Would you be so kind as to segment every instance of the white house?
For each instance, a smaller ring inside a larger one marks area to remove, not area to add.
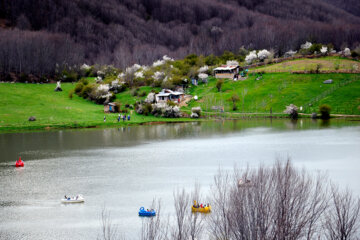
[[[173,91],[169,89],[162,89],[162,91],[155,95],[156,101],[157,103],[162,102],[166,102],[170,100],[171,101],[176,102],[178,103],[184,99],[185,94],[182,92],[177,91]]]

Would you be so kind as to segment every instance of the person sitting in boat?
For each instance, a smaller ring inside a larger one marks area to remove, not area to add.
[[[65,194],[64,198],[67,199],[67,196]]]
[[[203,204],[201,204],[200,207],[203,208]]]
[[[199,207],[195,199],[194,201],[194,205],[193,206],[194,208],[198,208]]]

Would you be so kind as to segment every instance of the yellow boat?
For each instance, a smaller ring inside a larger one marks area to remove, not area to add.
[[[197,205],[196,201],[194,201],[194,205],[192,207],[192,212],[208,213],[211,212],[211,207],[210,205],[202,207],[199,206],[200,207],[194,207],[199,205]]]

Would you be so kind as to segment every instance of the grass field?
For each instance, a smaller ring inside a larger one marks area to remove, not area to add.
[[[341,73],[321,74],[292,74],[286,71],[279,73],[265,73],[258,81],[259,74],[250,72],[248,79],[241,81],[225,80],[220,93],[216,87],[217,79],[210,77],[209,83],[191,87],[186,91],[193,96],[198,96],[198,101],[192,100],[182,110],[190,114],[191,107],[200,106],[208,116],[215,116],[224,106],[225,116],[230,118],[246,114],[247,116],[262,117],[269,115],[270,111],[278,116],[284,116],[283,111],[287,105],[292,104],[303,107],[302,113],[318,112],[320,104],[327,104],[331,106],[333,114],[341,114],[360,115],[360,74],[345,74]],[[119,126],[152,122],[190,121],[192,119],[170,119],[139,115],[134,110],[130,110],[131,121],[117,123],[117,114],[103,114],[103,105],[97,105],[74,94],[71,100],[68,95],[69,91],[76,86],[69,83],[62,83],[63,92],[54,92],[55,84],[0,83],[0,132],[15,130],[53,128],[86,127]],[[313,64],[317,61],[327,61],[328,68],[338,60],[342,64],[340,69],[347,69],[346,64],[351,65],[355,61],[330,57],[318,59],[295,60],[290,63],[284,63],[284,66],[291,65],[293,69],[299,69],[306,68],[306,64]],[[137,101],[142,100],[152,90],[161,90],[148,87],[140,87],[136,97],[133,93],[133,89],[115,95],[121,103],[123,109],[126,103],[132,105]],[[233,111],[233,104],[230,99],[235,94],[240,98],[236,105],[238,110]],[[259,69],[273,68],[286,69],[281,63]],[[332,79],[333,84],[324,84],[323,80]],[[33,122],[28,121],[29,116],[35,116],[37,120]],[[103,121],[104,115],[108,121]]]
[[[332,113],[347,114],[360,114],[358,107],[360,106],[360,74],[307,74],[274,73],[270,74],[264,74],[260,80],[256,80],[257,76],[250,75],[246,80],[235,82],[231,80],[226,80],[220,93],[216,88],[216,79],[211,78],[208,84],[203,84],[197,87],[192,87],[189,92],[192,95],[200,97],[198,101],[192,100],[187,108],[188,110],[192,107],[200,105],[203,110],[211,112],[217,111],[213,106],[224,106],[224,112],[263,113],[269,113],[271,108],[273,113],[282,113],[287,105],[292,104],[303,107],[305,113],[317,112],[319,105],[324,103],[328,104],[333,108]],[[236,104],[238,108],[235,112],[231,110],[233,105],[230,99],[233,94],[237,94],[240,99]],[[323,80],[333,79],[334,84],[323,84]],[[341,86],[338,85],[348,83],[347,85]]]
[[[250,70],[250,72],[262,72],[262,71],[270,73],[273,72],[282,72],[303,71],[307,71],[316,70],[318,63],[321,66],[320,71],[334,71],[339,69],[344,70],[360,70],[360,62],[342,58],[340,57],[321,57],[323,58],[309,59],[300,59],[288,61],[285,61],[281,63],[268,65],[267,66],[263,66]]]
[[[54,127],[58,128],[75,127],[112,126],[151,122],[168,121],[180,121],[177,119],[172,119],[158,118],[151,116],[136,115],[135,111],[131,111],[131,120],[123,122],[117,123],[117,114],[108,114],[104,114],[102,105],[98,105],[74,95],[72,101],[68,96],[68,92],[75,87],[70,83],[62,83],[63,92],[53,92],[57,84],[22,84],[0,83],[0,131],[6,131],[14,129],[34,129]],[[141,97],[132,97],[129,90],[119,96],[121,101],[132,103]],[[31,116],[35,116],[37,120],[29,123],[28,118]],[[144,87],[143,91],[150,91],[149,87]],[[103,118],[106,115],[107,120],[104,124]],[[190,119],[182,119],[182,121],[187,121]]]

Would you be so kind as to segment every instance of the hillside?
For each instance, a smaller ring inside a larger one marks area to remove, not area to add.
[[[123,68],[134,63],[147,64],[166,54],[175,58],[181,58],[191,53],[207,55],[212,54],[220,54],[227,50],[235,52],[242,46],[255,49],[274,49],[280,55],[291,49],[296,49],[307,40],[314,42],[331,43],[338,49],[345,47],[355,48],[360,40],[360,2],[352,0],[321,0],[317,1],[305,0],[301,1],[291,0],[200,0],[196,1],[186,0],[177,1],[169,0],[106,0],[102,1],[88,0],[3,0],[0,5],[0,72],[8,70],[9,65],[13,64],[11,59],[25,55],[21,66],[33,65],[29,71],[46,72],[40,68],[46,63],[52,68],[57,63],[66,62],[71,65],[84,63],[111,64]],[[38,52],[39,49],[47,50]]]
[[[335,73],[327,74],[292,74],[284,71],[283,73],[265,73],[261,75],[257,73],[250,73],[248,77],[242,81],[225,80],[220,92],[216,87],[217,80],[211,76],[207,84],[201,82],[198,87],[192,85],[187,89],[187,93],[198,97],[198,101],[190,100],[181,110],[188,113],[192,107],[199,106],[203,109],[205,115],[220,114],[219,108],[225,107],[223,116],[240,117],[248,115],[269,115],[271,109],[273,114],[283,116],[284,108],[291,103],[303,108],[302,113],[318,112],[320,104],[327,104],[331,106],[333,114],[343,114],[360,115],[360,99],[359,95],[360,89],[360,75]],[[76,86],[70,83],[62,83],[63,92],[54,92],[55,84],[0,83],[0,101],[4,104],[0,104],[0,131],[23,129],[35,129],[51,127],[83,127],[106,126],[124,126],[131,124],[150,122],[179,121],[178,119],[173,119],[139,115],[132,108],[127,108],[127,114],[131,114],[131,121],[117,123],[118,114],[104,114],[103,107],[80,97],[74,94],[71,100],[68,93]],[[116,98],[121,104],[121,108],[125,109],[126,105],[134,105],[136,101],[144,100],[146,95],[152,90],[159,91],[159,87],[142,86],[137,89],[138,94],[134,94],[135,87],[116,94]],[[237,110],[233,110],[233,104],[230,99],[234,94],[240,98],[236,103]],[[303,60],[295,60],[290,63],[296,68],[300,68]],[[333,79],[333,84],[324,84],[323,80]],[[29,116],[34,116],[38,119],[34,122],[28,121]],[[340,63],[341,68],[348,61],[344,58]],[[103,121],[104,115],[108,118],[105,124]],[[183,117],[180,121],[186,121],[190,120]],[[328,58],[329,62],[335,58]],[[311,62],[315,59],[307,59]]]

